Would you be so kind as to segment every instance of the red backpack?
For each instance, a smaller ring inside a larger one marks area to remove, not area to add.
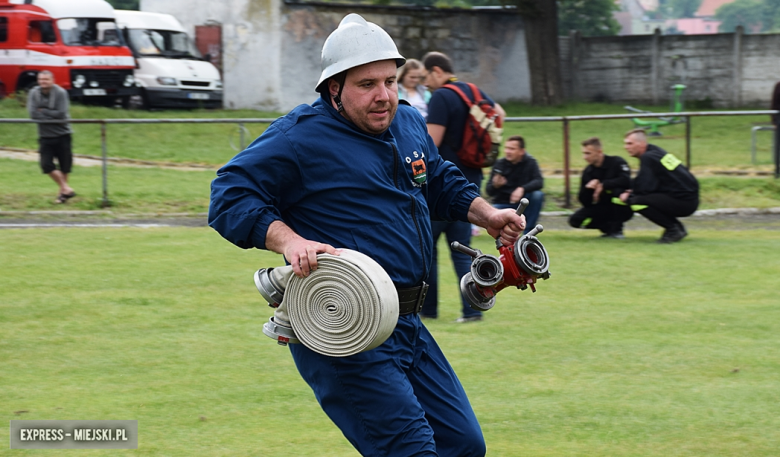
[[[463,165],[472,168],[491,167],[495,162],[499,152],[499,147],[502,140],[502,121],[495,109],[488,100],[483,99],[477,86],[471,83],[465,83],[470,87],[474,99],[473,103],[455,84],[446,84],[442,87],[455,91],[466,104],[469,109],[469,113],[464,129],[461,148],[456,152]]]

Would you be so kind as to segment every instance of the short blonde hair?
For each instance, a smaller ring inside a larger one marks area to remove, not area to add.
[[[602,144],[599,138],[597,137],[592,137],[580,142],[583,147],[591,146],[595,147],[597,150],[602,150]]]
[[[646,143],[647,141],[647,135],[645,130],[640,128],[636,128],[629,131],[624,135],[624,139],[632,135],[636,135],[637,139],[642,142]]]

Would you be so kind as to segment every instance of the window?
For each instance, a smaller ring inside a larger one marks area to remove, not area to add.
[[[182,32],[178,32],[162,30],[133,29],[128,31],[130,47],[138,54],[146,56],[160,56],[178,58],[201,58],[201,55],[187,35]]]
[[[71,46],[120,46],[122,45],[116,25],[113,19],[85,18],[65,18],[57,20],[57,23],[60,33],[65,44]]]
[[[52,43],[56,42],[56,36],[54,31],[52,21],[30,21],[28,38],[30,42],[37,43]]]
[[[4,42],[7,41],[8,33],[8,21],[6,17],[1,17],[0,15],[0,42]]]

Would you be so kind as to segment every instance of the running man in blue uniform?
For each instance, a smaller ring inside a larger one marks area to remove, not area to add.
[[[418,315],[432,258],[431,214],[440,219],[470,221],[483,227],[506,244],[514,243],[525,227],[525,219],[511,210],[497,210],[480,197],[476,186],[468,182],[454,165],[441,159],[427,131],[425,120],[413,107],[398,102],[396,68],[405,62],[390,36],[383,29],[351,13],[327,39],[322,50],[322,73],[315,89],[322,95],[311,105],[301,105],[273,123],[258,139],[219,170],[213,182],[209,222],[221,235],[239,247],[265,249],[282,254],[300,278],[317,268],[317,253],[336,254],[340,248],[360,251],[377,261],[391,277],[402,298],[417,293],[413,304],[400,300],[398,323],[392,335],[377,348],[346,357],[327,357],[297,343],[289,346],[299,372],[312,389],[322,408],[362,456],[483,456],[486,449],[481,429],[460,381]]]

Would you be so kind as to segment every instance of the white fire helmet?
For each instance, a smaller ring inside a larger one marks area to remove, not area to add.
[[[398,68],[405,63],[405,58],[400,55],[394,42],[387,32],[377,25],[367,21],[358,14],[352,13],[343,18],[337,29],[330,34],[322,48],[321,61],[322,73],[314,90],[321,92],[323,88],[323,83],[331,77],[349,69],[373,62],[385,60],[395,60]]]

